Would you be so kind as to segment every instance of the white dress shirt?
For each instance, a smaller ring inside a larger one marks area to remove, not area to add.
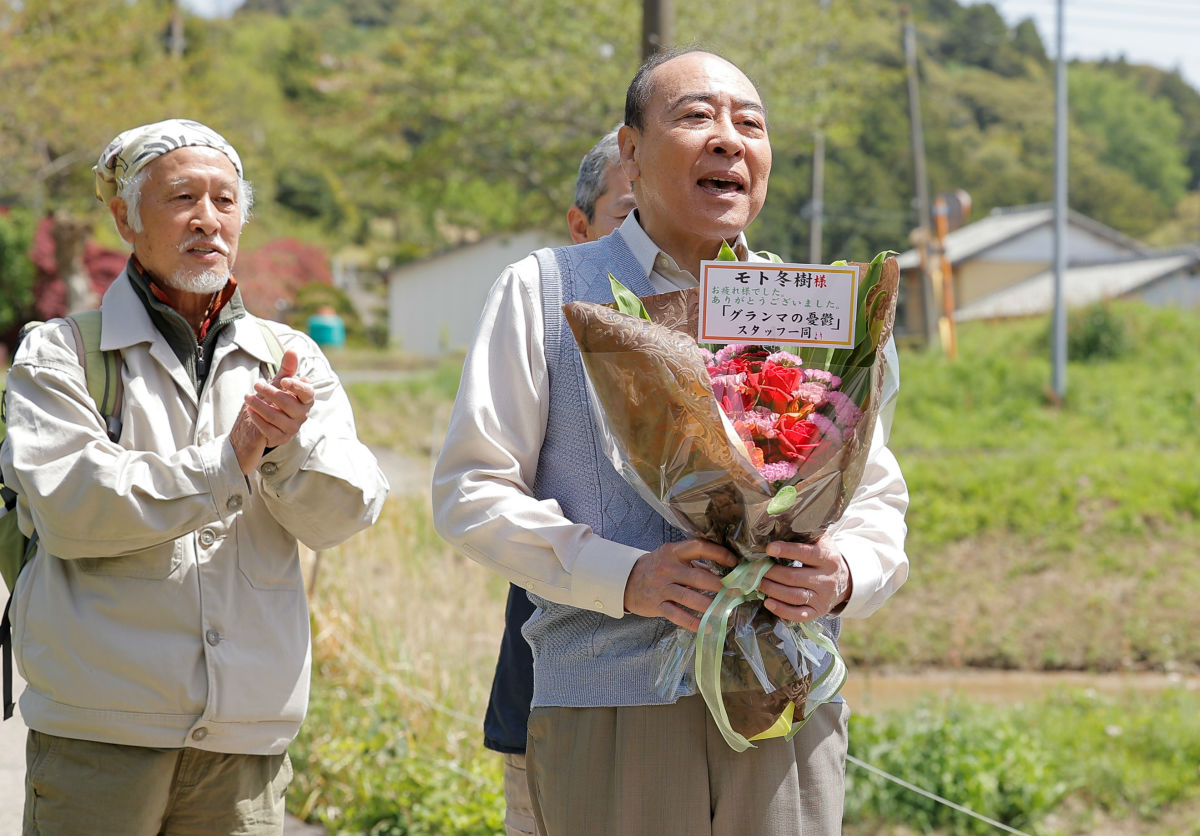
[[[537,500],[532,491],[546,426],[549,385],[545,359],[540,270],[533,254],[506,268],[491,289],[464,364],[459,390],[433,477],[434,526],[453,546],[512,582],[548,600],[621,617],[627,576],[643,551],[602,538],[586,526],[567,520],[556,500]],[[907,579],[908,563],[904,548],[907,490],[894,457],[885,446],[887,425],[877,425],[870,457],[858,490],[844,517],[830,530],[850,569],[854,592],[841,615],[862,618],[875,611]],[[633,212],[613,234],[621,235],[657,293],[698,286],[697,278],[681,268],[646,235]],[[741,259],[752,258],[740,236],[735,249]]]

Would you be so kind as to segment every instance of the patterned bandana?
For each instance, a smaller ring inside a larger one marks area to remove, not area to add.
[[[241,161],[236,151],[226,140],[210,128],[198,122],[182,119],[171,119],[124,131],[110,142],[93,168],[95,175],[95,192],[98,199],[107,205],[134,176],[159,156],[185,146],[208,146],[223,152],[231,161],[240,177],[244,176]]]

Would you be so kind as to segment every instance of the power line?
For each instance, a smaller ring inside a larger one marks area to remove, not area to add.
[[[1030,836],[1023,832],[972,810],[913,784],[848,754],[847,761],[857,766],[918,794],[963,813],[1016,836]]]

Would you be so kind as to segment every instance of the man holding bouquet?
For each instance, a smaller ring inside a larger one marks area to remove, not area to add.
[[[580,355],[561,312],[564,302],[610,302],[609,272],[640,297],[697,285],[701,261],[715,258],[724,241],[742,258],[751,258],[743,234],[765,201],[771,161],[766,111],[753,84],[737,67],[709,52],[656,54],[638,72],[627,91],[625,123],[619,134],[623,170],[633,185],[637,208],[615,233],[593,243],[534,253],[506,269],[492,289],[467,360],[446,441],[433,480],[435,521],[442,536],[467,554],[527,590],[538,608],[523,630],[534,652],[534,694],[527,750],[529,784],[539,828],[545,833],[835,833],[840,830],[848,711],[840,701],[817,708],[796,743],[773,737],[740,754],[726,746],[700,697],[683,686],[665,699],[656,692],[657,645],[678,626],[695,631],[721,580],[696,560],[732,567],[738,559],[722,546],[683,535],[640,498],[606,457],[591,410]],[[771,542],[767,554],[796,565],[774,565],[760,584],[768,612],[794,622],[830,616],[864,617],[877,610],[908,576],[904,545],[907,489],[882,432],[877,430],[862,480],[843,518],[814,544]],[[831,618],[826,627],[836,638],[839,620]]]

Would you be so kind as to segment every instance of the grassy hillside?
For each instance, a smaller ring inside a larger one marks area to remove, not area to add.
[[[913,573],[902,591],[870,621],[847,625],[844,649],[859,662],[902,666],[961,665],[1042,669],[1196,668],[1200,660],[1200,616],[1189,601],[1200,580],[1195,554],[1200,537],[1200,449],[1195,430],[1200,421],[1200,355],[1193,346],[1200,329],[1200,313],[1119,303],[1073,315],[1070,328],[1072,351],[1065,404],[1055,406],[1047,394],[1051,373],[1047,318],[1014,323],[973,323],[959,329],[959,358],[902,352],[902,387],[892,443],[911,488],[908,549]]]

